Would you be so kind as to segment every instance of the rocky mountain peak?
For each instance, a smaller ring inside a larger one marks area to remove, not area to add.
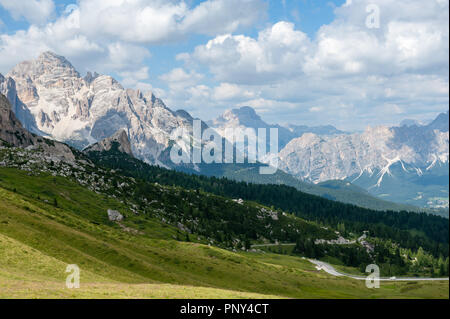
[[[116,143],[119,151],[127,154],[134,157],[132,150],[131,144],[127,133],[125,129],[119,129],[115,134],[110,137],[106,138],[99,142],[86,148],[83,152],[98,152],[109,151]]]
[[[222,115],[211,121],[207,122],[210,126],[214,127],[221,135],[226,128],[250,128],[255,129],[272,127],[262,120],[260,116],[256,113],[254,109],[248,106],[238,108],[230,109],[224,112]]]
[[[448,111],[445,113],[440,113],[436,118],[436,119],[431,122],[428,126],[429,128],[438,130],[442,132],[448,132],[449,130],[449,113]]]
[[[151,92],[144,92],[139,90],[125,89],[119,82],[109,75],[100,75],[96,73],[88,73],[83,79],[68,60],[63,57],[51,52],[44,52],[37,59],[20,63],[7,74],[14,81],[17,92],[18,100],[31,117],[30,124],[36,123],[36,134],[47,136],[75,147],[81,149],[110,137],[120,129],[126,128],[133,152],[136,157],[152,164],[161,164],[158,159],[164,149],[169,146],[171,132],[178,127],[192,128],[192,118],[186,114],[173,112],[158,98]],[[26,112],[17,116],[22,123],[27,123]]]
[[[244,106],[244,107],[227,110],[222,116],[223,119],[227,121],[233,121],[241,124],[246,126],[250,126],[254,124],[253,123],[257,122],[262,121],[260,116],[258,115],[254,109],[248,106]]]
[[[13,68],[8,74],[8,76],[16,80],[22,78],[27,78],[31,80],[34,80],[46,75],[51,75],[52,79],[56,81],[61,78],[70,77],[80,78],[80,75],[73,66],[67,59],[52,52],[47,52],[41,53],[36,59],[22,62]]]
[[[40,61],[57,64],[65,64],[70,67],[73,67],[69,61],[64,57],[56,54],[56,53],[50,51],[46,51],[46,52],[41,53],[37,59],[39,61]]]

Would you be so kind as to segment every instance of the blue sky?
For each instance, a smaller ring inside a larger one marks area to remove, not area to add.
[[[421,120],[433,118],[437,113],[448,109],[448,0],[379,0],[374,11],[370,0],[288,0],[284,1],[244,0],[163,1],[159,0],[89,0],[69,1],[35,0],[18,1],[0,0],[0,73],[6,74],[16,63],[37,57],[41,51],[50,50],[68,58],[82,74],[89,70],[114,76],[127,87],[151,90],[173,109],[185,109],[202,119],[211,119],[229,108],[250,105],[269,122],[315,125],[332,124],[342,129],[363,130],[367,125],[395,124],[406,118]],[[368,25],[368,19],[377,15],[378,25]]]

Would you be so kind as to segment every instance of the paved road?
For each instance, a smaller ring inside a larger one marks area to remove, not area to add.
[[[337,271],[334,267],[327,263],[318,260],[308,259],[311,263],[315,264],[318,270],[323,270],[328,273],[334,276],[341,277],[347,277],[352,278],[358,280],[366,280],[366,276],[360,276],[348,274]],[[385,277],[381,277],[379,281],[444,281],[444,280],[448,282],[449,278],[426,278],[406,277],[398,277],[400,278],[393,277],[389,278]]]

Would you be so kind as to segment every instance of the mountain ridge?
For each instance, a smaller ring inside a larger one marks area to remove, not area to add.
[[[114,143],[117,143],[118,151],[122,152],[134,157],[129,139],[126,130],[122,129],[116,132],[115,134],[110,137],[103,139],[103,140],[89,146],[83,150],[84,153],[95,152],[100,152],[109,151],[113,147]]]
[[[120,129],[126,129],[129,135],[134,155],[150,163],[163,165],[158,158],[161,152],[169,146],[170,133],[177,127],[185,127],[190,131],[192,126],[192,118],[180,112],[176,113],[167,108],[164,103],[151,92],[142,92],[138,90],[124,89],[120,83],[110,76],[89,73],[83,78],[66,58],[50,52],[44,52],[37,59],[20,63],[7,74],[6,79],[13,81],[17,90],[18,99],[24,103],[37,121],[37,129],[56,140],[67,143],[77,148],[82,149],[112,135]],[[20,118],[24,123],[28,121],[24,118]]]
[[[306,133],[312,132],[323,135],[345,134],[345,132],[341,131],[330,125],[310,127],[305,125],[300,125],[288,124],[284,125],[274,124],[270,124],[266,122],[256,113],[255,109],[249,106],[241,106],[243,107],[228,109],[221,115],[215,119],[206,122],[209,126],[213,128],[225,137],[225,130],[231,128],[239,128],[244,129],[249,128],[255,130],[256,133],[258,128],[262,128],[267,129],[274,128],[278,129],[279,147],[282,148],[293,139],[301,136]]]
[[[37,59],[20,63],[4,77],[0,75],[0,92],[7,96],[17,117],[27,129],[35,134],[66,143],[80,150],[110,137],[120,130],[126,130],[133,155],[150,164],[176,169],[202,172],[199,166],[194,164],[178,166],[171,163],[168,151],[172,144],[171,133],[178,128],[185,129],[189,136],[182,142],[186,148],[196,143],[192,134],[194,118],[184,110],[173,111],[151,92],[142,92],[138,90],[126,89],[112,77],[89,72],[83,78],[68,60],[52,52],[44,52]],[[310,127],[294,125],[283,126],[268,124],[250,106],[226,111],[221,117],[208,123],[223,136],[225,128],[278,128],[280,149],[280,169],[302,181],[316,183],[331,180],[344,180],[357,183],[375,196],[384,196],[383,191],[370,191],[372,186],[388,180],[390,163],[411,163],[421,160],[421,165],[413,165],[406,169],[419,174],[439,162],[448,162],[448,125],[448,113],[438,117],[426,126],[379,127],[367,129],[364,133],[347,134],[331,126]],[[230,173],[229,177],[240,179],[240,166],[233,172],[228,169],[202,165],[203,173],[223,176],[225,171]],[[417,193],[413,195],[398,202],[427,207],[429,199],[410,201],[419,197]],[[358,181],[361,174],[367,174],[374,180],[371,185]],[[440,198],[434,189],[426,198]],[[439,149],[433,153],[428,152],[431,146]],[[256,179],[253,175],[247,177],[248,181]],[[202,130],[208,127],[206,123],[202,122]],[[396,201],[395,197],[387,197],[391,201]]]
[[[338,135],[331,137],[324,137],[309,133],[292,140],[280,152],[280,168],[299,178],[316,183],[332,180],[346,180],[363,187],[374,195],[387,195],[383,188],[388,177],[393,176],[390,168],[398,164],[403,172],[420,179],[435,173],[430,169],[438,163],[448,167],[449,151],[448,112],[439,114],[432,122],[426,125],[418,125],[395,127],[379,126],[373,128],[369,127],[362,133],[356,133],[348,135]],[[425,197],[415,200],[423,190],[417,185],[409,185],[410,194],[399,199],[392,193],[388,194],[388,200],[396,201],[423,206],[434,207],[429,203],[432,198],[448,196],[448,184],[432,191]],[[364,182],[360,183],[362,176],[372,179],[372,183]],[[448,200],[445,206],[448,208]]]

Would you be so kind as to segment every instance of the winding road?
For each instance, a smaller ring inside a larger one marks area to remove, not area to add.
[[[347,277],[358,280],[366,280],[367,276],[360,276],[348,274],[337,271],[334,267],[327,263],[318,260],[308,259],[311,263],[315,264],[318,270],[323,270],[329,274],[338,277]],[[382,281],[448,281],[450,278],[433,278],[413,277],[398,277],[400,278],[394,277],[389,278],[387,277],[380,277],[379,280]]]

